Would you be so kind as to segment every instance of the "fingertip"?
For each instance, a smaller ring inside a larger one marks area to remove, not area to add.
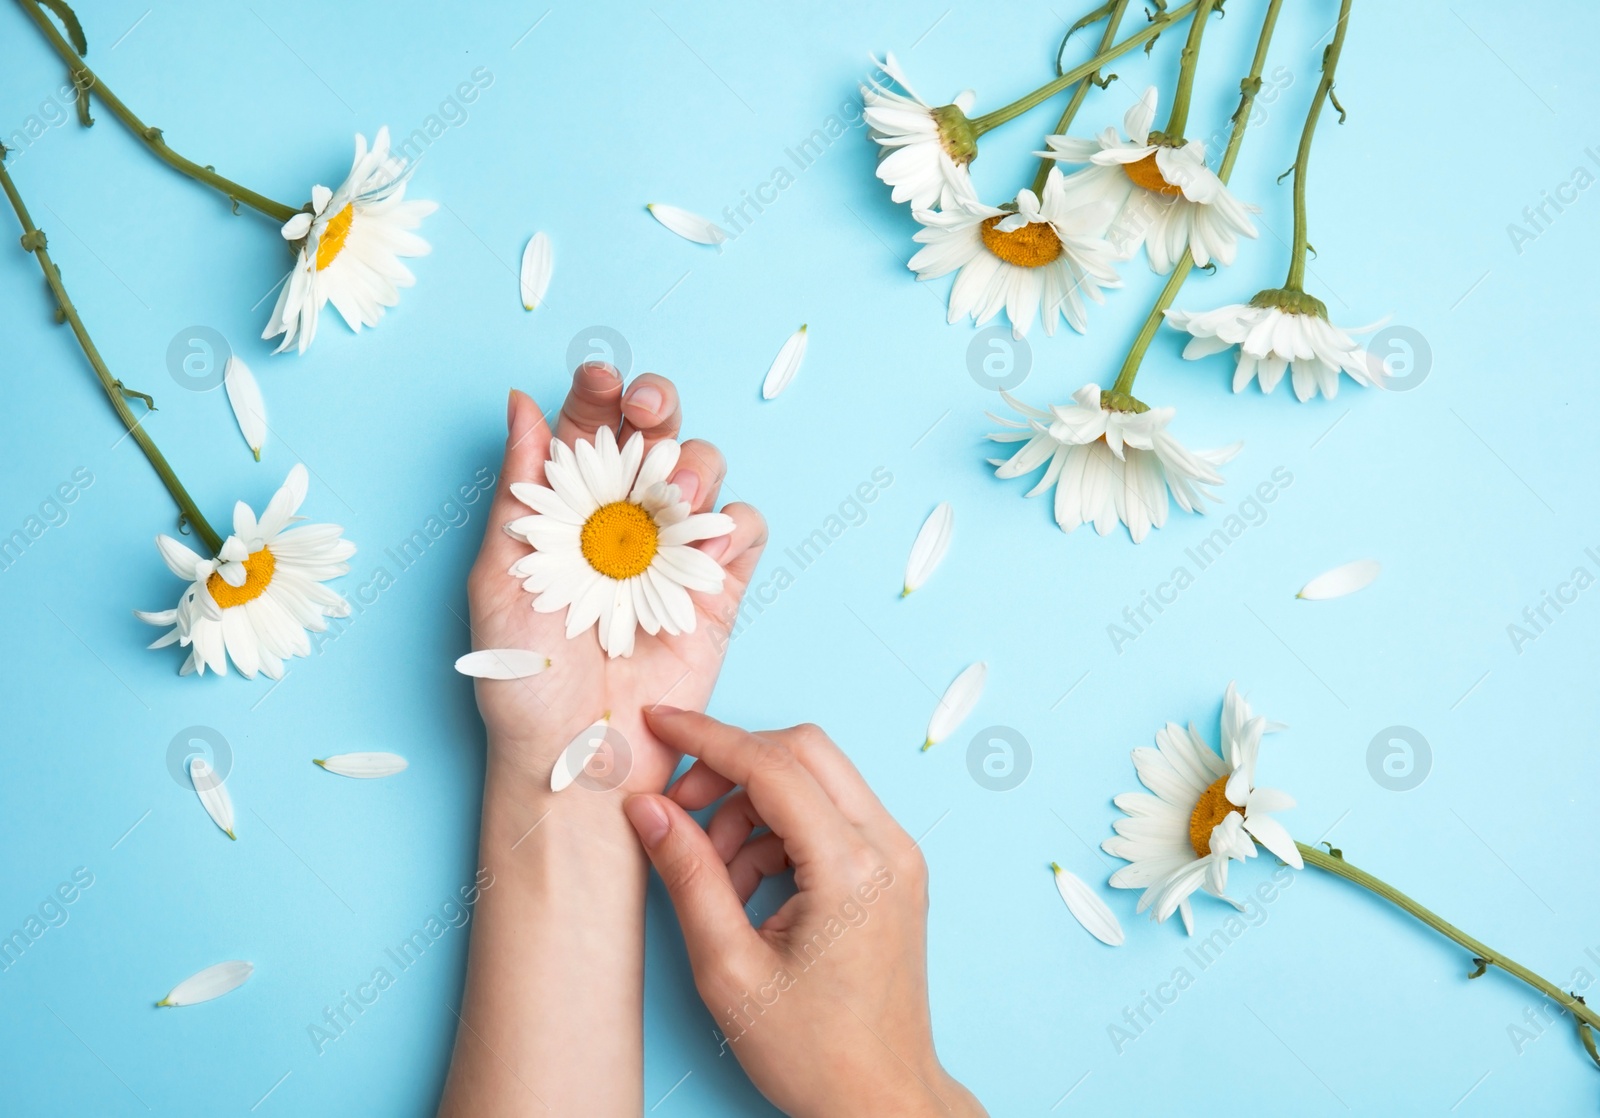
[[[524,441],[533,431],[539,418],[539,411],[530,396],[513,387],[509,392],[507,417],[508,433],[508,442],[514,446]]]
[[[624,803],[623,810],[647,851],[652,851],[658,848],[672,828],[670,818],[660,802],[661,797],[648,794],[640,794],[629,797]]]
[[[573,387],[581,391],[604,392],[621,384],[621,376],[617,369],[608,363],[593,361],[583,363],[573,372]]]

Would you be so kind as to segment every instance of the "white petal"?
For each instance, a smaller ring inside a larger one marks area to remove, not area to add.
[[[1105,902],[1085,883],[1075,875],[1052,862],[1052,868],[1059,893],[1074,918],[1095,938],[1110,946],[1121,946],[1125,941],[1124,932],[1116,918]]]
[[[555,763],[551,777],[551,791],[560,792],[573,783],[583,771],[589,761],[604,743],[609,724],[609,714],[582,731],[569,743]]]
[[[408,766],[406,759],[396,754],[384,752],[356,752],[331,756],[324,759],[314,759],[315,764],[327,771],[348,777],[366,779],[386,777],[404,771]]]
[[[925,750],[947,738],[971,712],[981,695],[986,681],[987,666],[981,661],[973,664],[961,672],[949,686],[939,702],[930,720],[923,748]]]
[[[477,678],[504,680],[519,679],[539,674],[551,665],[551,659],[542,653],[519,649],[485,649],[466,654],[455,661],[455,669],[461,674]]]
[[[786,388],[798,371],[804,358],[807,345],[807,326],[803,324],[783,345],[765,377],[762,388],[762,397],[767,400],[775,398]]]
[[[551,245],[548,235],[541,231],[534,234],[528,243],[523,254],[520,279],[521,297],[525,309],[531,311],[543,302],[551,277],[553,265]]]
[[[1375,560],[1359,560],[1330,570],[1311,580],[1297,594],[1298,598],[1309,600],[1322,600],[1338,598],[1356,592],[1370,585],[1379,575],[1382,566]]]
[[[196,756],[190,760],[189,771],[192,783],[204,809],[217,826],[232,839],[237,839],[234,830],[234,808],[224,783],[203,758]]]
[[[953,525],[953,510],[950,502],[941,502],[924,522],[914,542],[905,572],[902,597],[920,588],[944,558],[950,543]]]
[[[206,968],[178,983],[158,1005],[164,1007],[188,1006],[212,1000],[230,992],[242,985],[252,976],[253,963],[241,961],[228,961]]]
[[[230,355],[225,365],[224,387],[240,430],[257,461],[260,461],[260,454],[267,432],[264,402],[258,383],[248,366],[236,356]]]
[[[647,205],[647,209],[663,226],[681,237],[699,244],[718,245],[729,239],[727,233],[710,220],[672,205],[653,203]]]

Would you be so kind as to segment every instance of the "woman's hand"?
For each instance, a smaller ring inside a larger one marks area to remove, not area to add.
[[[658,707],[646,713],[655,738],[668,748],[700,759],[666,795],[634,794],[623,806],[673,899],[699,992],[749,1077],[774,1104],[793,1116],[983,1115],[977,1100],[943,1070],[934,1051],[926,985],[927,874],[920,850],[883,807],[843,752],[814,725],[752,734],[697,713]],[[793,865],[798,892],[756,930],[742,908],[762,879]],[[728,796],[704,830],[686,813]]]
[[[553,662],[542,675],[513,681],[477,680],[478,704],[488,730],[492,761],[547,787],[553,762],[576,735],[608,713],[626,745],[626,758],[603,754],[591,765],[608,766],[602,786],[654,791],[664,786],[678,757],[655,738],[640,715],[641,708],[662,701],[690,709],[703,709],[717,678],[742,595],[756,565],[767,534],[761,515],[748,504],[731,504],[722,510],[736,521],[734,533],[698,545],[726,569],[724,588],[719,595],[693,594],[698,621],[693,633],[649,635],[640,630],[632,657],[609,659],[591,628],[569,641],[565,635],[565,611],[541,615],[530,608],[533,597],[508,570],[530,547],[505,532],[504,525],[531,512],[510,493],[512,482],[543,482],[551,433],[533,400],[514,389],[509,400],[507,450],[482,547],[469,581],[473,648],[521,648],[546,654]],[[662,438],[676,438],[682,422],[677,392],[671,381],[653,374],[640,375],[625,391],[620,375],[608,365],[590,362],[576,370],[553,435],[566,443],[593,441],[600,427],[610,428],[622,443],[639,431],[648,447]],[[723,456],[709,441],[685,441],[677,470],[671,478],[696,513],[715,509],[725,471]]]

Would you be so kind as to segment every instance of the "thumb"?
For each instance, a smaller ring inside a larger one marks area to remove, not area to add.
[[[763,946],[752,926],[721,859],[703,829],[676,803],[664,796],[643,794],[630,797],[624,804],[625,812],[670,895],[683,932],[690,961],[698,979],[703,980],[716,969],[725,969]]]
[[[508,432],[504,459],[488,518],[479,559],[502,576],[509,566],[527,552],[527,546],[509,536],[503,529],[506,524],[533,511],[515,498],[511,490],[513,484],[524,482],[544,483],[544,462],[548,452],[550,433],[536,403],[526,394],[514,389],[509,393],[507,421]]]

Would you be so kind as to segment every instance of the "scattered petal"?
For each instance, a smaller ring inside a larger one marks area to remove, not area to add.
[[[696,243],[708,245],[718,245],[729,239],[726,231],[708,219],[675,206],[650,202],[646,208],[664,227],[681,237]]]
[[[455,668],[459,673],[476,678],[507,680],[523,678],[539,674],[551,665],[551,659],[542,653],[518,649],[485,649],[466,654],[455,661]]]
[[[762,395],[765,400],[774,399],[786,388],[799,370],[807,348],[807,325],[803,325],[788,339],[778,353],[763,382]]]
[[[256,459],[259,463],[267,432],[264,403],[259,385],[249,367],[236,356],[230,355],[225,365],[224,378],[225,391],[241,432]]]
[[[931,718],[923,747],[924,751],[946,739],[972,711],[981,696],[986,681],[987,665],[981,661],[971,665],[961,672],[949,686],[939,702]]]
[[[554,766],[551,778],[551,791],[560,792],[573,783],[605,742],[605,737],[609,727],[609,711],[605,716],[579,733],[563,751]]]
[[[908,562],[903,585],[902,598],[920,588],[944,558],[950,543],[953,525],[953,508],[948,501],[939,504],[924,522],[914,542]]]
[[[234,829],[234,810],[231,798],[225,787],[223,778],[219,777],[203,758],[196,756],[191,759],[189,769],[191,780],[202,806],[213,821],[232,840],[236,840]]]
[[[355,752],[331,756],[324,759],[313,759],[315,764],[327,771],[350,778],[371,779],[386,777],[404,771],[408,766],[407,759],[396,754],[384,752]]]
[[[551,243],[547,235],[541,231],[533,235],[526,246],[522,260],[520,280],[521,297],[525,310],[532,311],[543,302],[551,277],[553,265]]]
[[[1051,866],[1059,893],[1073,916],[1093,937],[1110,946],[1121,946],[1125,941],[1124,931],[1108,906],[1088,885],[1075,875],[1052,862]]]
[[[1358,560],[1330,570],[1311,580],[1296,594],[1297,598],[1308,600],[1324,600],[1342,597],[1363,589],[1375,581],[1381,570],[1381,564],[1375,560]]]
[[[252,976],[254,967],[252,963],[243,961],[227,961],[204,969],[177,984],[164,999],[155,1004],[159,1007],[178,1007],[203,1003],[225,995],[242,985]]]

